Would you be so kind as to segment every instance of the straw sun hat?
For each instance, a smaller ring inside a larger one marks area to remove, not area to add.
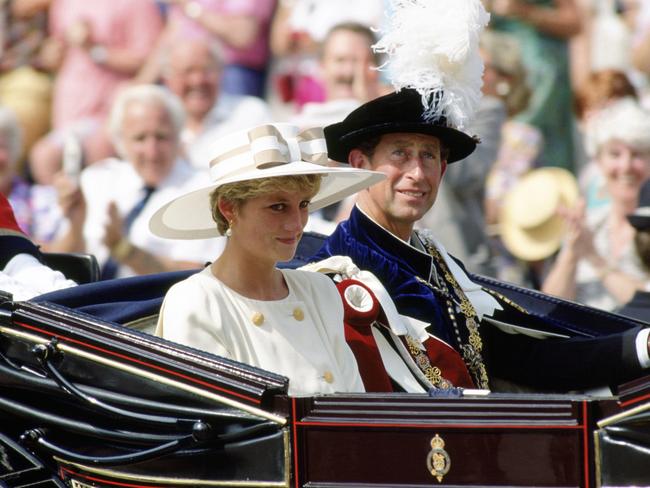
[[[501,209],[499,223],[501,238],[508,251],[517,258],[528,261],[535,261],[547,258],[559,249],[565,230],[564,221],[557,211],[561,206],[572,207],[578,199],[579,191],[575,178],[568,170],[552,167],[534,169],[521,178],[505,195]]]
[[[378,182],[386,177],[382,173],[348,167],[328,166],[327,148],[322,129],[317,128],[300,131],[295,125],[275,123],[263,125],[237,132],[215,140],[213,157],[208,166],[212,184],[178,197],[166,204],[153,215],[149,224],[150,229],[156,236],[178,239],[196,239],[220,236],[212,216],[209,194],[216,188],[225,184],[263,178],[296,175],[319,174],[323,176],[319,191],[312,199],[308,208],[312,211],[327,206]]]

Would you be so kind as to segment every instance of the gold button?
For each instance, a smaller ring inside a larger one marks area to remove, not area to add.
[[[301,308],[297,307],[293,310],[293,312],[292,314],[296,321],[302,321],[304,318],[304,313]]]
[[[257,326],[261,326],[264,322],[264,315],[260,312],[254,312],[251,317],[253,324]]]
[[[334,379],[334,378],[333,374],[329,371],[326,371],[323,375],[324,380],[328,383],[333,383]]]

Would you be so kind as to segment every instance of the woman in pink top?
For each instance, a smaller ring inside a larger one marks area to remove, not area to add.
[[[221,84],[223,92],[233,94],[252,95],[264,98],[267,65],[269,58],[269,27],[276,4],[276,0],[167,0],[172,4],[168,12],[167,26],[158,49],[159,53],[164,53],[169,45],[176,39],[189,39],[206,38],[216,40],[220,45],[225,63]],[[150,73],[158,70],[160,66],[148,73],[150,78],[142,81],[152,81]]]
[[[100,129],[107,114],[115,91],[123,83],[131,79],[150,54],[163,27],[162,18],[154,0],[93,0],[53,0],[49,14],[49,25],[51,40],[51,53],[58,63],[53,98],[53,132],[41,139],[33,149],[30,159],[32,174],[39,183],[50,183],[55,172],[60,169],[64,137],[71,133],[83,141],[85,162],[89,163],[112,154],[112,148]]]

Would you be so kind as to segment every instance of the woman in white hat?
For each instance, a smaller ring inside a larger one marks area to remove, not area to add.
[[[308,217],[308,212],[328,205],[379,181],[384,175],[370,171],[327,166],[327,150],[321,128],[302,132],[288,124],[268,124],[227,136],[215,143],[215,156],[209,165],[213,184],[172,201],[157,212],[150,222],[151,231],[162,237],[192,239],[224,234],[228,240],[222,255],[205,269],[172,287],[167,294],[161,309],[156,335],[284,375],[289,378],[289,394],[300,395],[341,391],[364,391],[354,356],[345,341],[343,325],[343,306],[335,286],[327,276],[311,272],[277,268],[276,263],[292,260]]]
[[[650,177],[650,113],[631,99],[624,99],[602,110],[589,124],[586,135],[587,149],[598,165],[604,177],[606,188],[611,200],[610,205],[591,209],[585,213],[584,203],[566,212],[564,216],[568,226],[567,238],[542,287],[543,291],[602,309],[612,310],[631,299],[636,290],[643,288],[650,279],[650,275],[643,267],[633,248],[634,229],[626,218],[637,206],[640,188]]]

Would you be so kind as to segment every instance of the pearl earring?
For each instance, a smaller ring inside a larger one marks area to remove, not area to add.
[[[229,222],[229,225],[226,231],[225,232],[225,236],[228,237],[228,238],[232,236],[232,222]]]

